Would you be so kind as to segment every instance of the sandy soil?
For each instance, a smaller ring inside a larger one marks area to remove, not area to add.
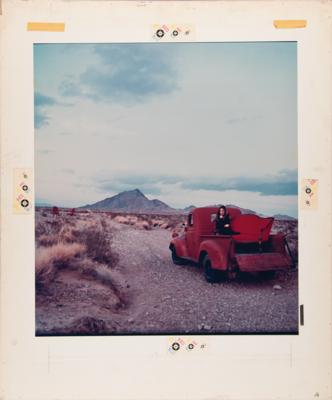
[[[179,266],[172,263],[168,247],[171,235],[169,230],[158,228],[151,230],[145,230],[111,221],[113,236],[113,247],[119,255],[120,261],[113,271],[114,277],[115,289],[77,272],[65,269],[61,270],[46,293],[36,295],[36,335],[63,334],[144,334],[243,333],[297,333],[298,321],[298,293],[297,270],[277,273],[273,278],[265,279],[258,275],[245,275],[237,280],[212,284],[206,282],[202,270],[194,265]]]

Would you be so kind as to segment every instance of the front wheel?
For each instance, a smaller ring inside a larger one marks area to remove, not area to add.
[[[220,278],[220,276],[219,271],[212,268],[212,265],[211,260],[210,260],[208,255],[205,255],[205,256],[202,263],[204,270],[205,277],[207,282],[212,283],[218,282]]]
[[[177,265],[184,265],[186,264],[186,260],[184,260],[184,259],[177,256],[176,251],[174,247],[172,247],[171,251],[171,255],[173,263]]]

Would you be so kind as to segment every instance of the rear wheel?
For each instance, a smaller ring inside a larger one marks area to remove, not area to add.
[[[205,277],[207,282],[212,283],[218,282],[220,278],[220,276],[219,271],[212,268],[212,265],[211,260],[210,260],[208,255],[205,255],[205,256],[202,263],[204,270]]]
[[[171,250],[171,255],[173,263],[177,265],[185,265],[187,261],[182,258],[177,256],[176,251],[174,247],[172,247]]]

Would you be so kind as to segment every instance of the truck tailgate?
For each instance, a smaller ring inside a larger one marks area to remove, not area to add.
[[[260,271],[277,270],[287,269],[291,267],[292,263],[290,259],[286,254],[278,253],[257,253],[253,254],[236,254],[235,257],[240,271],[248,271],[256,272]]]

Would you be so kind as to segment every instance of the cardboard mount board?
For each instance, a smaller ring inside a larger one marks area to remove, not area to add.
[[[5,400],[32,399],[229,399],[331,399],[331,303],[331,230],[332,36],[332,3],[308,1],[192,1],[139,1],[42,1],[2,0],[0,17],[1,57],[1,299],[0,397]],[[206,345],[198,351],[169,352],[169,344],[173,339],[166,336],[35,337],[34,248],[34,208],[17,213],[14,183],[14,171],[29,170],[25,177],[32,186],[30,201],[34,204],[34,169],[33,44],[38,43],[68,43],[171,42],[176,40],[199,42],[296,41],[298,48],[298,149],[299,213],[299,304],[303,305],[298,335],[259,335],[201,336],[192,339]],[[174,25],[190,32],[189,37],[173,38],[169,32]],[[314,201],[310,204],[306,191],[311,181],[314,188]],[[163,30],[163,37],[156,36],[158,28]]]

